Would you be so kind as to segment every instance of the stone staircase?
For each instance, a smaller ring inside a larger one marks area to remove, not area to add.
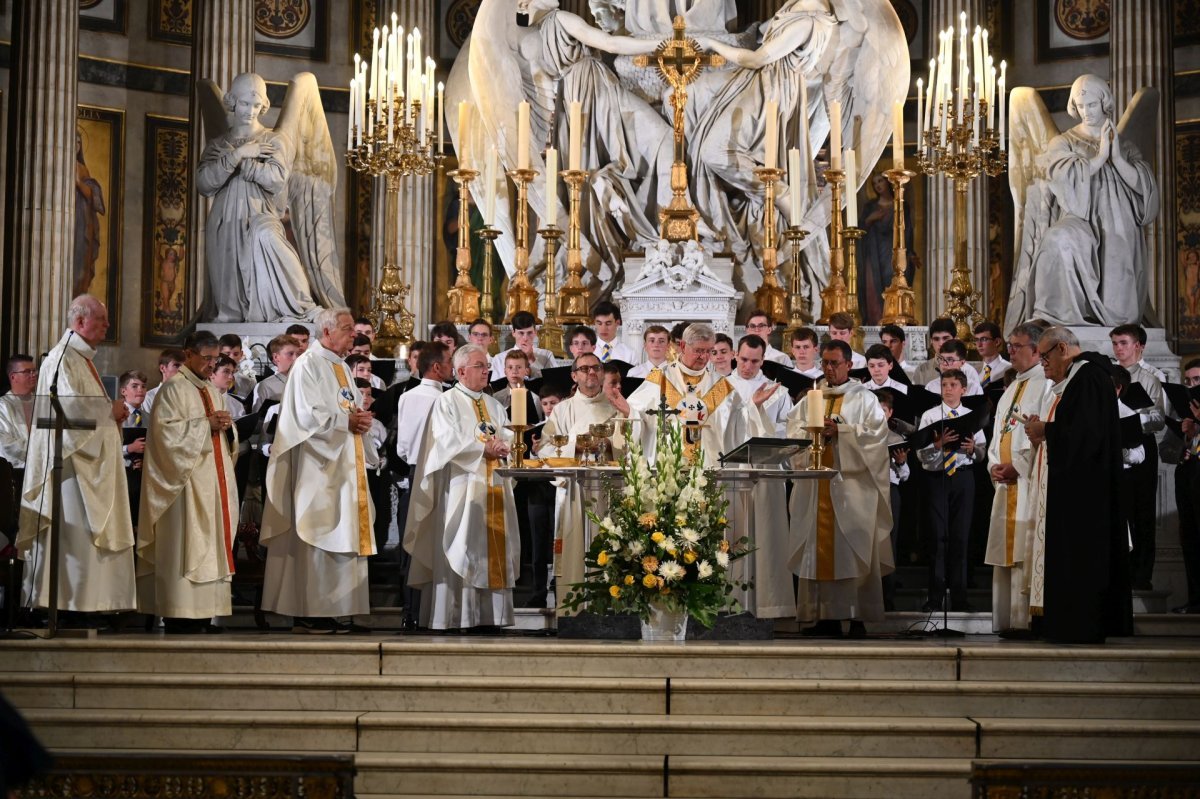
[[[280,635],[242,635],[189,639],[139,635],[77,640],[4,642],[0,655],[0,684],[49,747],[72,752],[349,753],[355,757],[357,793],[364,796],[613,797],[967,797],[972,760],[1176,763],[1196,760],[1200,748],[1200,645],[1187,639],[1128,639],[1102,647],[1056,647],[971,637],[963,641],[693,643],[681,646],[527,638],[373,637],[303,638]]]

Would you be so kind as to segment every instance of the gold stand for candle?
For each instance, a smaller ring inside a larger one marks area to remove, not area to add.
[[[824,426],[820,427],[810,427],[806,428],[810,433],[812,443],[810,453],[810,461],[807,471],[828,471],[828,468],[823,465],[823,457],[826,447],[824,439]]]
[[[826,288],[821,291],[822,311],[818,324],[827,324],[830,316],[836,313],[846,312],[850,310],[849,294],[845,277],[843,260],[841,196],[846,173],[839,169],[828,169],[824,174],[831,190],[831,206],[832,210],[830,230],[830,279]]]
[[[891,169],[883,173],[892,185],[894,202],[893,207],[893,237],[892,260],[893,275],[891,284],[883,293],[883,314],[880,323],[905,326],[918,324],[915,309],[915,293],[908,284],[905,275],[907,264],[905,206],[905,186],[917,173],[906,169]]]
[[[531,427],[528,425],[510,425],[504,426],[514,433],[514,439],[510,450],[512,457],[512,464],[514,468],[524,468],[524,455],[526,448],[523,437],[524,432]]]
[[[476,235],[485,241],[484,260],[482,278],[483,289],[480,304],[481,317],[490,323],[495,322],[494,311],[494,300],[492,288],[493,276],[494,242],[502,234],[499,229],[488,226],[478,231]]]
[[[528,187],[538,174],[532,169],[515,169],[508,172],[509,177],[513,179],[518,190],[516,229],[515,272],[510,282],[505,313],[505,322],[511,322],[512,316],[521,311],[529,312],[537,319],[537,307],[538,293],[531,283],[528,276],[530,242],[529,237],[528,202]]]
[[[556,283],[557,249],[564,232],[555,225],[550,225],[537,231],[544,241],[545,261],[544,319],[539,335],[540,344],[558,357],[565,357],[564,330],[558,320],[558,305],[559,301]]]
[[[808,233],[801,227],[797,225],[788,228],[784,234],[790,242],[790,261],[791,267],[788,323],[783,335],[785,351],[790,345],[790,336],[794,330],[808,325],[812,321],[810,304],[804,293],[804,281],[801,246]]]
[[[560,173],[569,190],[569,217],[567,235],[567,273],[566,282],[559,292],[557,312],[560,325],[590,324],[591,320],[589,302],[589,292],[582,282],[583,268],[581,246],[581,218],[580,213],[581,191],[590,173],[584,170],[567,170]]]
[[[861,323],[861,319],[857,291],[858,282],[857,269],[858,242],[865,234],[865,230],[858,227],[844,227],[842,231],[845,271],[848,294],[849,312],[854,318],[856,326],[853,345],[856,349],[861,347],[861,331],[858,327]]]
[[[756,307],[766,312],[773,323],[784,322],[787,318],[787,292],[780,283],[778,277],[778,265],[775,204],[775,185],[785,174],[783,170],[763,167],[754,170],[755,175],[764,187],[764,240],[762,256],[763,268],[763,283],[755,292]]]
[[[459,219],[458,240],[455,264],[457,272],[456,282],[448,292],[450,319],[456,324],[468,324],[480,316],[480,291],[471,283],[470,276],[471,262],[470,241],[469,202],[470,183],[480,174],[477,170],[460,168],[448,174],[459,186]]]

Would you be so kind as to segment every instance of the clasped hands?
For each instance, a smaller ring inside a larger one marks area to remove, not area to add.
[[[370,430],[374,417],[370,412],[353,407],[348,416],[348,426],[350,431],[355,434],[364,434]]]
[[[207,417],[210,425],[211,432],[223,432],[231,428],[233,424],[232,415],[226,411],[215,411]]]
[[[499,460],[508,456],[510,452],[510,447],[504,440],[494,437],[486,440],[484,444],[484,457],[488,460]]]

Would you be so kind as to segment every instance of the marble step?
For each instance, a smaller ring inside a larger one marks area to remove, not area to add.
[[[725,702],[743,716],[859,716],[950,717],[1063,718],[1200,719],[1200,683],[1170,683],[1039,682],[819,680],[718,680],[672,679],[670,689],[670,712],[674,716],[711,713],[715,704]]]
[[[360,717],[359,751],[436,754],[481,752],[518,754],[532,752],[554,755],[595,753],[604,756],[619,753],[630,755],[764,756],[879,757],[972,757],[976,750],[976,724],[967,719],[855,718],[831,717],[818,718],[744,717],[733,715],[685,716],[647,715],[493,714],[479,713],[453,717],[438,713],[393,713],[371,712]],[[597,693],[594,700],[603,704],[608,694]]]
[[[1123,639],[1103,646],[1065,646],[1048,644],[1021,644],[1002,642],[994,646],[964,646],[960,648],[960,665],[958,679],[965,681],[999,681],[1016,679],[1029,681],[1150,683],[1155,682],[1183,683],[1194,682],[1200,671],[1200,649],[1192,644],[1176,642],[1159,643],[1142,639]]]
[[[1021,719],[975,718],[980,727],[980,758],[1041,759],[1049,753],[1057,760],[1118,760],[1195,761],[1200,750],[1200,720],[1189,721],[1140,719]]]

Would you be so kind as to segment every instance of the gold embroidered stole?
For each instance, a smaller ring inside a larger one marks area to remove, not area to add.
[[[486,470],[486,523],[488,570],[488,586],[492,591],[507,588],[506,569],[506,558],[507,554],[505,522],[504,491],[503,487],[495,484],[493,474],[497,461],[485,458]],[[492,423],[485,404],[481,398],[471,398],[477,421],[480,425]]]
[[[1005,553],[1006,565],[1013,565],[1014,559],[1017,508],[1019,493],[1019,481],[1006,485],[1005,514]],[[1019,404],[1024,392],[1028,385],[1029,380],[1020,382],[1009,409],[1009,418],[1006,418],[1000,441],[1000,464],[1011,465],[1012,461],[1012,432],[1011,417],[1015,409],[1019,408]]]
[[[355,452],[357,500],[359,523],[359,546],[358,553],[361,557],[371,551],[373,532],[370,522],[368,489],[362,435],[353,432],[352,436]],[[349,388],[349,382],[343,365],[336,363],[331,364],[340,388],[345,389]]]
[[[232,547],[233,539],[230,521],[230,508],[224,460],[224,437],[221,432],[213,430],[211,434],[211,440],[219,490],[226,557],[230,573],[235,572],[235,564]],[[214,409],[210,395],[204,387],[196,386],[200,394],[206,417],[211,417],[214,413]]]
[[[835,579],[835,515],[831,491],[831,480],[817,480],[817,506],[816,579],[820,581],[831,581]],[[839,414],[845,395],[837,395],[826,398],[825,418],[829,418]],[[834,445],[830,444],[823,449],[822,465],[833,469],[834,463]]]

